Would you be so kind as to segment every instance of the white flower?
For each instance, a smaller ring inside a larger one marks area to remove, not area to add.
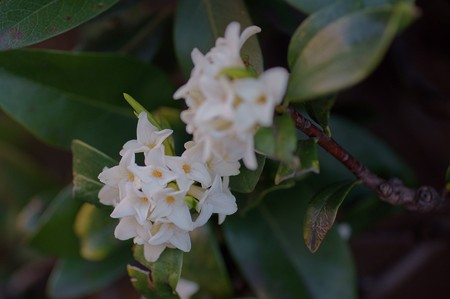
[[[180,278],[178,282],[176,287],[176,291],[181,299],[188,299],[199,290],[199,285],[196,283],[192,281],[181,278]]]
[[[103,185],[98,194],[99,201],[104,205],[107,205],[115,207],[120,201],[121,197],[120,196],[120,191],[118,187],[114,186],[107,185]]]
[[[120,202],[116,206],[111,215],[112,218],[120,218],[130,216],[135,216],[139,224],[143,225],[147,219],[148,214],[151,206],[151,199],[141,191],[134,188],[129,184],[126,188],[126,193]]]
[[[144,248],[144,256],[146,260],[150,262],[154,262],[156,261],[167,246],[164,244],[156,245],[152,245],[148,243],[145,243],[143,244]]]
[[[200,227],[206,223],[213,213],[219,214],[219,223],[222,223],[226,215],[230,215],[236,212],[237,210],[236,200],[229,190],[228,185],[228,177],[225,177],[223,184],[220,177],[216,176],[214,180],[213,184],[210,189],[205,192],[200,200],[199,204],[201,211],[194,223],[194,227]]]
[[[202,154],[199,147],[189,147],[182,153],[181,157],[177,156],[166,156],[166,163],[169,168],[179,176],[176,179],[178,187],[182,190],[188,190],[194,181],[201,183],[202,187],[206,188],[211,185],[211,177],[207,168],[206,164],[201,160]]]
[[[146,157],[145,162],[147,166],[139,166],[135,164],[128,167],[129,171],[135,176],[140,178],[142,187],[142,189],[146,195],[151,196],[157,192],[163,189],[169,182],[173,181],[178,177],[175,173],[168,169],[165,163],[164,148],[161,144],[160,146],[148,152]]]
[[[135,217],[129,216],[131,217],[125,217],[121,218],[119,224],[116,226],[114,234],[117,239],[122,240],[127,240],[133,238],[134,243],[141,245],[147,243],[151,236],[150,232],[152,227],[152,223],[147,221],[144,225],[137,222]]]
[[[189,252],[191,248],[191,243],[188,231],[183,230],[175,225],[171,223],[158,223],[153,225],[152,230],[152,236],[148,242],[151,245],[162,245],[166,244],[166,246],[179,249],[185,252]]]
[[[258,78],[245,78],[234,81],[235,92],[239,100],[237,105],[235,115],[238,129],[243,130],[251,129],[256,124],[264,126],[268,126],[272,125],[273,119],[273,115],[275,106],[280,104],[284,95],[286,89],[288,78],[288,72],[283,68],[273,68],[266,71]]]
[[[139,117],[137,128],[137,140],[131,140],[125,143],[120,153],[122,155],[129,151],[136,153],[141,152],[145,152],[150,150],[161,145],[166,138],[171,135],[173,131],[168,129],[160,130],[150,123],[147,116],[146,112],[140,112]]]
[[[136,179],[133,174],[128,171],[128,167],[134,163],[134,154],[128,154],[123,156],[118,165],[110,168],[105,167],[98,177],[101,182],[107,185],[111,186],[118,187],[120,183],[125,182],[134,182]]]
[[[178,191],[171,188],[165,188],[154,195],[155,206],[151,214],[151,220],[155,222],[170,222],[176,225],[181,229],[188,231],[192,230],[193,228],[192,220],[188,205],[184,200],[184,196],[186,195],[186,191]]]
[[[203,76],[216,77],[219,72],[224,68],[237,67],[245,67],[240,55],[240,50],[243,44],[253,35],[261,31],[260,27],[254,26],[247,27],[240,35],[240,25],[236,22],[232,22],[226,28],[224,36],[217,39],[215,46],[205,55],[201,54],[198,49],[194,49],[191,54],[194,65],[190,78],[186,84],[182,86],[175,92],[174,99],[185,98],[189,107],[192,107],[191,104],[202,102],[203,99],[198,84],[199,79]]]

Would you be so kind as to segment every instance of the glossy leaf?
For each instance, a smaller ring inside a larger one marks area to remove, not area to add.
[[[288,63],[291,69],[293,68],[297,60],[300,56],[304,49],[313,38],[322,30],[330,24],[347,15],[357,10],[357,6],[350,2],[340,2],[333,1],[334,3],[322,9],[311,15],[303,21],[293,34],[290,41],[288,51]]]
[[[329,126],[330,112],[336,100],[336,95],[326,96],[322,98],[312,101],[306,102],[305,105],[308,113],[323,129],[326,134],[331,137],[331,130]]]
[[[75,219],[81,204],[80,202],[74,200],[71,193],[72,185],[65,188],[56,196],[40,218],[36,231],[29,238],[29,245],[46,254],[51,255],[65,257],[70,257],[79,256],[79,250],[80,248],[79,241],[73,229]]]
[[[109,216],[110,212],[102,209],[99,209],[93,205],[85,203],[78,212],[75,222],[74,228],[77,235],[80,240],[81,250],[80,252],[82,257],[88,260],[97,261],[105,258],[113,252],[120,244],[118,240],[114,238],[114,230],[117,224],[117,220],[113,219]]]
[[[135,137],[136,131],[136,120],[130,108],[123,99],[122,92],[130,92],[137,98],[148,99],[143,103],[149,110],[163,103],[174,104],[172,97],[173,88],[168,78],[155,68],[132,59],[110,54],[81,54],[25,50],[0,52],[0,91],[0,108],[28,129],[32,133],[50,144],[69,149],[72,139],[80,139],[111,155],[116,155],[126,141]]]
[[[227,272],[226,265],[220,250],[217,238],[213,233],[212,229],[208,225],[196,229],[190,234],[192,243],[192,248],[190,252],[185,254],[183,264],[182,277],[195,282],[199,285],[199,293],[213,298],[230,298],[233,290],[231,282]]]
[[[87,0],[29,0],[25,2],[13,0],[4,0],[0,2],[0,31],[0,50],[16,48],[33,44],[59,34],[77,26],[82,23],[96,16],[114,5],[118,0],[91,1]]]
[[[331,230],[320,251],[313,255],[306,248],[301,237],[303,218],[303,212],[306,208],[307,200],[313,193],[303,184],[292,189],[273,192],[254,209],[242,215],[238,214],[228,217],[224,224],[225,235],[227,244],[232,256],[258,298],[311,298],[318,299],[341,298],[356,299],[356,279],[350,250],[346,244],[339,236],[335,230]]]
[[[261,127],[255,135],[255,149],[271,158],[296,165],[298,165],[298,161],[294,155],[297,143],[297,136],[294,122],[288,114],[277,116],[275,116],[272,127]]]
[[[180,277],[183,260],[183,252],[177,249],[166,248],[156,262],[149,262],[145,259],[142,244],[134,247],[134,258],[150,270],[151,275],[148,280],[149,281],[148,286],[149,292],[153,297],[148,298],[159,298],[163,299],[168,298],[178,298],[175,291],[178,281]]]
[[[257,161],[258,167],[256,170],[250,170],[246,168],[242,163],[239,175],[230,177],[230,189],[237,192],[245,193],[249,193],[253,191],[258,182],[265,164],[265,156],[258,154],[256,154]]]
[[[286,97],[290,102],[301,102],[342,90],[359,82],[368,76],[380,62],[396,34],[415,18],[416,11],[413,5],[402,3],[392,6],[372,7],[343,16],[328,24],[311,37],[299,54],[292,69]]]
[[[73,193],[75,198],[97,205],[101,205],[98,199],[98,193],[103,185],[98,179],[98,176],[105,167],[112,167],[118,164],[116,161],[89,145],[79,140],[74,140],[72,144],[73,163]]]
[[[132,260],[130,255],[126,254],[129,250],[127,248],[127,252],[121,251],[101,261],[94,262],[85,260],[80,258],[60,259],[53,270],[49,279],[47,287],[47,291],[52,298],[79,298],[95,292],[109,285],[114,282],[126,273],[126,265]]]
[[[239,22],[242,30],[252,24],[243,0],[226,1],[214,0],[182,0],[178,2],[175,26],[175,46],[177,58],[185,76],[188,77],[193,66],[191,59],[191,53],[194,48],[198,48],[202,53],[206,53],[214,45],[217,38],[223,35],[226,27],[230,22],[235,21]],[[241,55],[248,64],[258,73],[262,72],[263,66],[263,62],[261,52],[256,38],[252,37],[245,44],[241,50]]]
[[[317,151],[317,141],[314,139],[308,139],[306,140],[298,140],[297,145],[296,156],[298,157],[300,162],[298,166],[281,162],[278,168],[275,178],[275,184],[279,184],[284,181],[288,179],[300,177],[308,173],[319,173],[319,161]]]
[[[314,12],[336,3],[343,4],[352,4],[356,2],[353,0],[337,0],[339,1],[333,0],[283,0],[288,3],[294,7],[307,14],[309,14],[314,13]]]
[[[311,14],[315,12],[326,8],[331,6],[335,4],[351,5],[363,7],[378,6],[389,4],[393,4],[397,3],[402,2],[414,3],[414,0],[354,0],[283,0],[288,3],[294,7],[307,14]]]
[[[324,239],[326,235],[333,225],[339,208],[345,198],[353,187],[358,182],[351,182],[345,181],[328,186],[320,191],[315,195],[307,206],[303,229],[304,240],[308,248],[312,253],[316,252]]]

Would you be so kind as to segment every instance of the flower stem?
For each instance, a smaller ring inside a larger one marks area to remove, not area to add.
[[[385,180],[374,174],[358,160],[347,152],[342,146],[303,116],[292,108],[288,108],[291,116],[295,123],[297,128],[310,137],[317,138],[319,145],[339,161],[376,194],[380,199],[393,205],[403,205],[411,210],[424,211],[429,211],[435,209],[444,201],[444,197],[440,195],[433,187],[427,186],[422,186],[415,190],[405,186],[399,179],[395,178]]]

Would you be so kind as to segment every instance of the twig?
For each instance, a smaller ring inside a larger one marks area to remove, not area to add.
[[[394,205],[402,205],[411,210],[424,211],[429,211],[436,208],[444,201],[444,197],[440,195],[433,187],[427,186],[422,186],[415,190],[405,186],[398,178],[393,178],[386,181],[374,174],[359,161],[351,155],[333,139],[328,136],[320,129],[292,108],[288,108],[295,123],[297,128],[307,135],[318,139],[318,144],[343,164],[358,178],[375,193],[377,194],[380,199]]]

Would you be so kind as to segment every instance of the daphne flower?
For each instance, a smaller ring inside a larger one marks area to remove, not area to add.
[[[193,227],[192,220],[188,205],[184,200],[184,196],[186,195],[186,191],[178,191],[171,188],[166,188],[154,194],[155,204],[153,210],[151,214],[151,220],[155,222],[171,222],[177,226],[181,229],[188,231],[192,230]]]
[[[178,177],[175,173],[168,169],[165,164],[164,155],[164,148],[161,144],[159,147],[147,153],[146,157],[145,162],[147,166],[130,165],[128,168],[130,172],[141,180],[144,193],[151,197],[155,193],[164,188],[169,182],[173,181]]]
[[[116,226],[114,234],[117,239],[122,240],[127,240],[133,238],[133,242],[140,245],[145,244],[150,239],[151,235],[150,231],[153,226],[151,222],[145,222],[145,226],[137,222],[135,217],[130,216],[121,218],[118,225]]]
[[[121,199],[120,192],[118,186],[103,185],[98,194],[99,201],[104,205],[112,206],[114,207],[119,203]]]
[[[185,150],[181,156],[166,156],[166,163],[169,168],[179,176],[176,179],[178,186],[181,190],[188,190],[194,181],[198,182],[205,188],[211,186],[211,177],[205,163],[202,162],[202,155],[201,148],[197,147],[190,147]]]
[[[146,260],[150,262],[154,262],[157,261],[157,260],[161,254],[165,249],[167,246],[164,244],[156,245],[152,245],[148,243],[144,243],[143,245],[144,249],[144,256]]]
[[[190,299],[192,295],[194,295],[199,289],[199,285],[196,283],[192,281],[181,278],[180,278],[177,283],[176,290],[177,293],[181,299]]]
[[[139,117],[137,128],[137,139],[128,141],[124,146],[120,154],[123,155],[128,151],[131,151],[135,153],[141,152],[145,152],[150,150],[161,145],[166,138],[171,135],[173,131],[168,129],[159,130],[153,125],[149,121],[146,112],[140,112]]]
[[[236,198],[228,191],[228,178],[222,183],[221,177],[217,176],[214,180],[213,184],[210,189],[205,192],[200,200],[199,204],[201,211],[194,223],[194,226],[197,227],[204,225],[214,212],[220,215],[224,215],[222,219],[218,219],[223,221],[224,216],[233,214],[237,211]]]
[[[105,184],[113,187],[122,188],[125,183],[132,183],[138,188],[140,188],[141,183],[140,179],[133,174],[128,168],[135,163],[135,157],[133,153],[128,153],[123,156],[118,165],[110,168],[106,168],[100,173],[98,177],[101,182]]]
[[[165,244],[170,247],[177,248],[185,252],[189,252],[191,248],[191,243],[188,231],[183,230],[175,225],[171,223],[158,223],[153,226],[152,231],[152,236],[148,242],[151,245],[161,245]]]
[[[266,71],[258,78],[245,78],[234,81],[234,89],[239,102],[236,105],[236,123],[240,125],[236,127],[240,130],[246,130],[251,129],[256,124],[264,126],[271,126],[273,121],[274,108],[281,103],[283,97],[286,89],[288,78],[288,74],[286,70],[282,68],[274,68]]]
[[[148,214],[151,206],[151,199],[141,191],[138,190],[128,185],[126,194],[120,202],[116,206],[111,215],[112,218],[120,218],[134,215],[139,224],[144,224],[147,219]]]

